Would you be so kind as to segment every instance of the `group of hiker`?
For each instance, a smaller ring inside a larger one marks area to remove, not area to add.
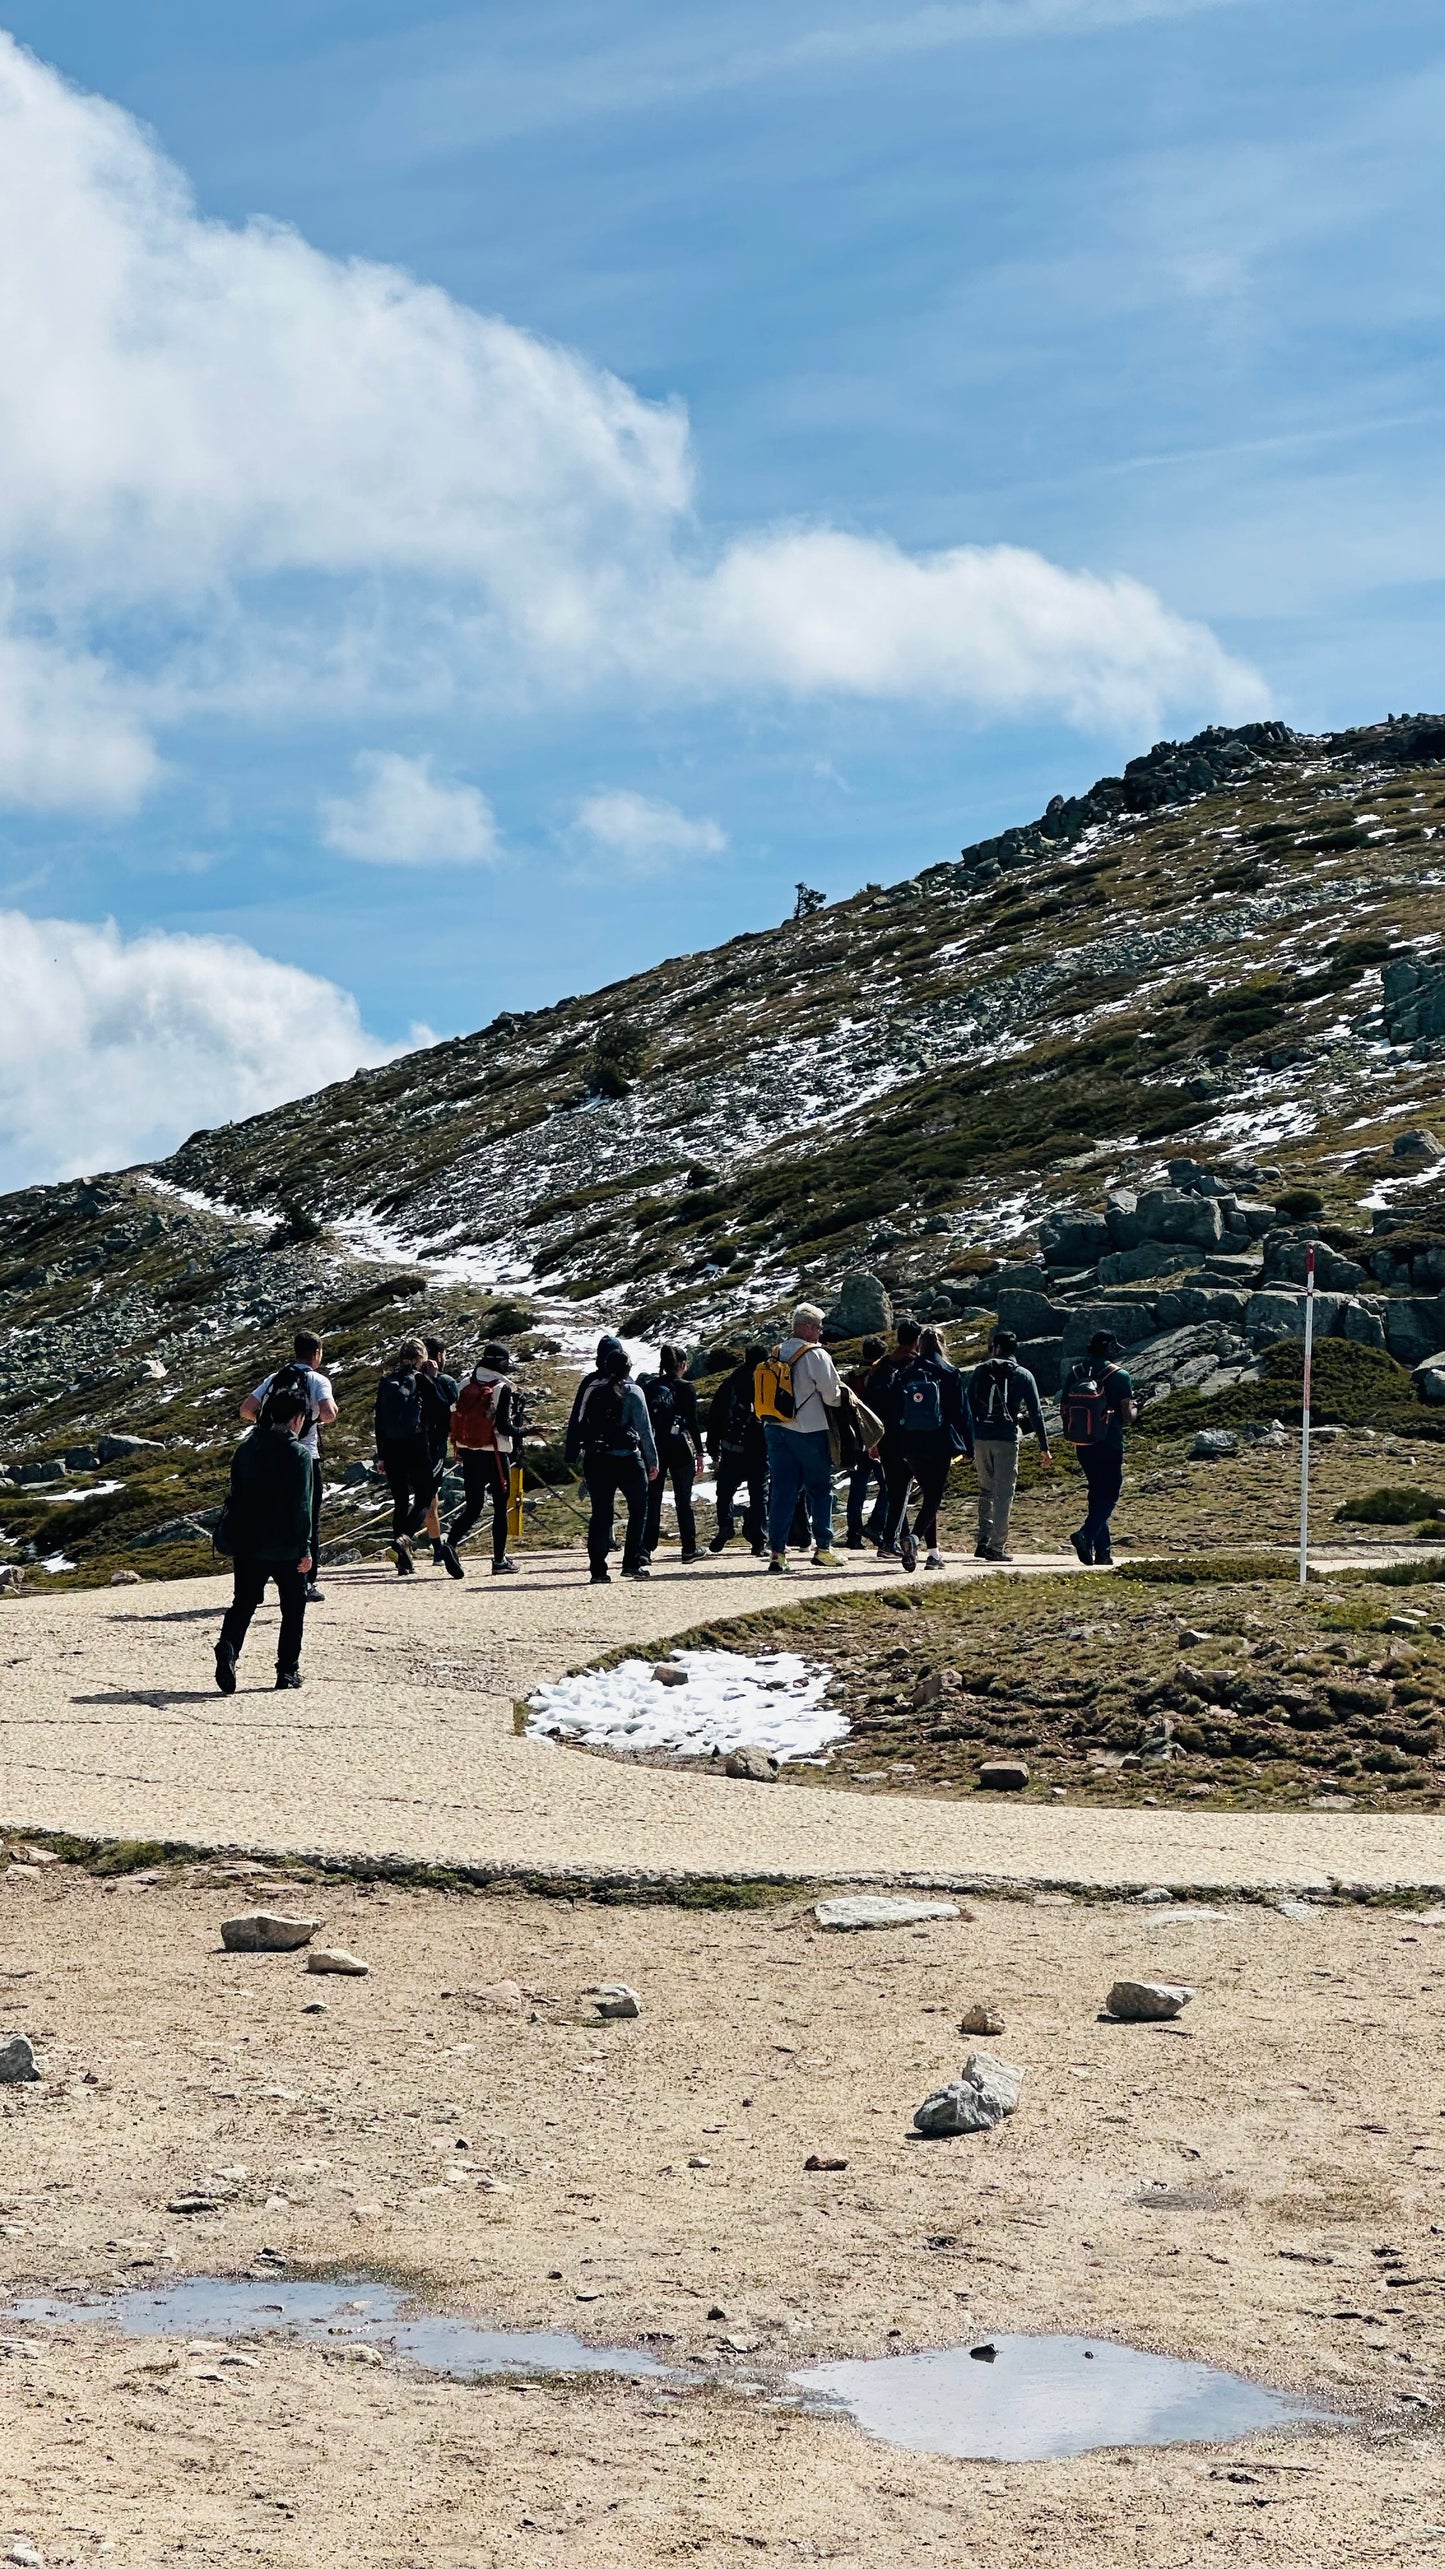
[[[975,1558],[1004,1563],[1023,1438],[1033,1436],[1046,1467],[1053,1459],[1037,1383],[1007,1329],[993,1331],[988,1354],[966,1377],[949,1362],[940,1330],[903,1317],[892,1336],[864,1338],[858,1364],[842,1377],[822,1340],[823,1312],[803,1301],[780,1345],[751,1344],[715,1389],[704,1424],[682,1349],[664,1344],[656,1371],[636,1380],[624,1342],[605,1334],[575,1396],[565,1436],[565,1462],[581,1468],[589,1503],[587,1550],[592,1583],[608,1583],[619,1501],[623,1511],[621,1576],[648,1578],[669,1491],[684,1565],[700,1558],[692,1489],[706,1457],[715,1469],[715,1530],[707,1551],[721,1555],[739,1529],[737,1496],[747,1493],[740,1528],[754,1556],[785,1576],[799,1548],[821,1569],[841,1566],[834,1545],[834,1475],[847,1473],[845,1546],[900,1560],[906,1571],[942,1569],[938,1515],[953,1464],[971,1458],[979,1487]],[[449,1371],[440,1338],[408,1337],[378,1384],[374,1421],[377,1456],[391,1497],[391,1548],[398,1576],[414,1576],[419,1539],[453,1580],[466,1576],[459,1548],[491,1509],[492,1574],[515,1574],[507,1543],[513,1458],[520,1454],[526,1414],[507,1346],[490,1341],[464,1381]],[[275,1581],[281,1610],[276,1687],[298,1687],[306,1604],[320,1601],[320,1431],[339,1415],[320,1339],[298,1331],[291,1361],[264,1378],[240,1405],[252,1433],[237,1449],[214,1542],[234,1563],[234,1595],[215,1648],[217,1687],[233,1694],[239,1654],[269,1579]],[[1124,1430],[1138,1407],[1117,1339],[1101,1330],[1064,1382],[1059,1413],[1085,1474],[1089,1508],[1070,1544],[1085,1564],[1110,1562],[1110,1518],[1122,1484]],[[462,1505],[444,1525],[439,1502],[450,1451],[462,1470]]]

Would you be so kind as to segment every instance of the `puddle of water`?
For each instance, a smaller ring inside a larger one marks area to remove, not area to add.
[[[961,2458],[1019,2461],[1064,2457],[1099,2447],[1225,2442],[1269,2428],[1343,2422],[1334,2413],[1221,2370],[1083,2337],[1004,2335],[966,2347],[867,2361],[835,2362],[792,2373],[790,2382],[844,2410],[869,2433],[900,2447]],[[984,2346],[993,2348],[992,2360],[979,2358]]]
[[[113,2323],[126,2335],[220,2340],[276,2332],[336,2349],[349,2342],[382,2347],[434,2372],[470,2381],[508,2372],[537,2373],[603,2372],[678,2380],[679,2374],[642,2350],[592,2347],[565,2333],[488,2330],[446,2314],[405,2315],[406,2297],[389,2287],[366,2282],[322,2283],[189,2278],[155,2292],[141,2290],[77,2301],[31,2300],[12,2305],[16,2318],[47,2323]]]

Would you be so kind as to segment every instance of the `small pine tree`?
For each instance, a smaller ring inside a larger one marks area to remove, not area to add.
[[[796,922],[809,918],[826,907],[826,896],[820,891],[809,887],[800,880],[795,886],[796,898],[792,919]]]
[[[620,1018],[607,1021],[600,1027],[594,1044],[588,1083],[590,1093],[611,1098],[621,1098],[630,1092],[635,1075],[643,1068],[648,1056],[648,1040],[643,1030],[629,1020]]]

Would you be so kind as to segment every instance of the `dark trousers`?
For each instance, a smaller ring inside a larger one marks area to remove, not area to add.
[[[464,1540],[483,1517],[489,1500],[493,1509],[492,1546],[494,1560],[502,1560],[506,1551],[508,1496],[508,1461],[494,1448],[460,1450],[458,1457],[464,1482],[464,1505],[446,1530],[446,1539],[454,1547]]]
[[[1089,1496],[1088,1510],[1079,1538],[1084,1554],[1096,1562],[1111,1560],[1110,1517],[1121,1493],[1124,1458],[1122,1444],[1078,1448],[1078,1458],[1086,1479]]]
[[[420,1437],[387,1441],[380,1446],[380,1457],[392,1495],[392,1533],[394,1542],[415,1535],[421,1528],[440,1482],[441,1466]]]
[[[697,1551],[696,1524],[691,1495],[697,1467],[689,1447],[679,1446],[665,1456],[657,1476],[648,1486],[644,1548],[650,1555],[658,1544],[665,1483],[670,1482],[674,1498],[678,1532],[683,1556],[691,1556]]]
[[[299,1667],[306,1605],[306,1576],[294,1565],[245,1556],[233,1562],[233,1600],[223,1620],[219,1643],[239,1657],[255,1611],[262,1601],[269,1578],[275,1580],[281,1610],[277,1660],[278,1674]]]
[[[587,1539],[588,1558],[593,1571],[605,1570],[612,1536],[615,1500],[621,1494],[628,1511],[622,1568],[629,1571],[640,1566],[644,1546],[649,1486],[645,1467],[637,1454],[593,1456],[586,1463],[585,1479],[592,1507]]]
[[[868,1534],[874,1541],[884,1540],[888,1514],[885,1476],[881,1462],[875,1457],[865,1454],[850,1469],[846,1514],[846,1529],[850,1542],[864,1533],[864,1515],[870,1489],[876,1482],[877,1492],[868,1526]]]
[[[736,1530],[734,1502],[739,1486],[745,1484],[749,1500],[743,1519],[743,1533],[755,1551],[765,1545],[768,1474],[765,1454],[750,1458],[745,1449],[725,1447],[717,1461],[715,1510],[718,1534],[727,1540]]]
[[[314,1580],[318,1572],[320,1559],[320,1523],[322,1496],[322,1475],[318,1439],[318,1453],[313,1459],[311,1506],[311,1540],[310,1544],[311,1566],[310,1576]]]
[[[916,1543],[930,1550],[936,1547],[938,1510],[946,1488],[952,1457],[951,1451],[897,1448],[885,1460],[887,1527],[885,1541],[896,1548],[905,1522],[910,1486],[916,1481],[919,1493],[919,1504],[911,1532]]]

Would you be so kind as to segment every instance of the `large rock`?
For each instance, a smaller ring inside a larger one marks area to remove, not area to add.
[[[1000,1289],[997,1302],[998,1326],[1014,1331],[1022,1339],[1055,1338],[1061,1335],[1068,1316],[1067,1307],[1055,1304],[1043,1293],[1030,1289],[1008,1286]]]
[[[1285,1282],[1301,1286],[1306,1283],[1308,1252],[1314,1247],[1316,1289],[1353,1294],[1369,1281],[1365,1268],[1328,1245],[1309,1224],[1273,1228],[1264,1238],[1262,1284]]]
[[[1242,1221],[1247,1234],[1252,1240],[1261,1238],[1278,1222],[1274,1205],[1266,1200],[1246,1198],[1237,1200],[1235,1210]]]
[[[1391,1042],[1403,1045],[1445,1037],[1445,962],[1401,956],[1387,960],[1382,971],[1382,989],[1385,1032]]]
[[[1225,1233],[1225,1219],[1219,1201],[1174,1188],[1146,1190],[1138,1199],[1137,1217],[1141,1239],[1189,1242],[1202,1249],[1217,1248]]]
[[[64,1483],[68,1476],[65,1463],[57,1459],[18,1464],[13,1470],[13,1478],[17,1485],[44,1487]]]
[[[957,1919],[962,1912],[954,1901],[885,1895],[842,1895],[815,1902],[813,1913],[818,1925],[830,1931],[854,1931],[902,1927]]]
[[[824,1318],[824,1335],[829,1338],[844,1339],[885,1332],[891,1328],[893,1319],[892,1302],[879,1277],[869,1269],[856,1268],[846,1275],[836,1300]]]
[[[742,1744],[729,1751],[723,1761],[724,1771],[729,1778],[769,1783],[779,1780],[780,1770],[778,1763],[765,1749],[754,1744]]]
[[[1133,1249],[1113,1251],[1098,1261],[1097,1278],[1100,1286],[1106,1288],[1185,1270],[1193,1263],[1197,1251],[1192,1243],[1145,1240]]]
[[[1253,1293],[1248,1300],[1245,1316],[1245,1330],[1252,1342],[1263,1344],[1290,1337],[1304,1337],[1306,1295],[1283,1287]],[[1314,1331],[1317,1338],[1335,1334],[1343,1308],[1343,1299],[1335,1294],[1316,1293]]]
[[[1431,1357],[1415,1367],[1411,1378],[1418,1398],[1431,1405],[1445,1404],[1445,1352]]]
[[[1160,1294],[1156,1308],[1160,1329],[1169,1332],[1207,1322],[1222,1323],[1236,1331],[1243,1328],[1249,1295],[1240,1289],[1222,1285],[1203,1286],[1184,1282]]]
[[[1121,1189],[1110,1194],[1106,1200],[1105,1221],[1111,1247],[1120,1250],[1136,1247],[1143,1235],[1137,1212],[1138,1198],[1132,1190]]]
[[[1393,1155],[1400,1159],[1422,1164],[1445,1160],[1445,1148],[1434,1134],[1423,1128],[1412,1128],[1396,1136],[1393,1145]]]
[[[1341,1334],[1348,1340],[1384,1351],[1386,1344],[1384,1305],[1350,1300],[1345,1304],[1341,1320]]]
[[[38,2081],[41,2076],[31,2041],[25,2034],[18,2033],[0,2034],[0,2084],[18,2084]]]
[[[1217,1460],[1238,1452],[1239,1438],[1229,1430],[1205,1428],[1197,1432],[1188,1450],[1190,1459]]]
[[[1122,2022],[1159,2022],[1173,2020],[1192,1999],[1193,1991],[1185,1986],[1120,1979],[1112,1985],[1106,2003],[1107,2013]]]
[[[966,2060],[957,2079],[929,2096],[912,2117],[916,2129],[929,2137],[947,2137],[982,2132],[994,2128],[1017,2109],[1025,2072],[984,2053],[972,2053]]]
[[[1055,1336],[1020,1341],[1017,1361],[1033,1374],[1040,1394],[1046,1397],[1056,1396],[1062,1387],[1063,1374],[1062,1359],[1062,1337]]]
[[[1071,1216],[1048,1219],[1040,1225],[1040,1242],[1045,1260],[1050,1267],[1071,1268],[1090,1266],[1111,1247],[1109,1226],[1103,1216]]]
[[[239,1915],[222,1922],[221,1932],[223,1945],[228,1952],[292,1952],[308,1945],[321,1923],[318,1919],[260,1911]]]
[[[159,1440],[134,1435],[113,1433],[102,1437],[97,1448],[101,1464],[123,1460],[137,1453],[162,1450]]]
[[[1110,1330],[1128,1350],[1156,1333],[1156,1307],[1153,1301],[1138,1298],[1108,1300],[1091,1301],[1074,1307],[1065,1324],[1062,1342],[1062,1355],[1066,1365],[1085,1352],[1091,1337],[1100,1330]]]
[[[1383,1304],[1387,1351],[1398,1361],[1413,1369],[1429,1356],[1445,1348],[1445,1315],[1441,1297],[1390,1297]]]
[[[1245,1350],[1238,1334],[1219,1324],[1207,1322],[1170,1331],[1126,1352],[1127,1364],[1136,1390],[1156,1399],[1169,1389],[1185,1390],[1200,1387],[1222,1363],[1242,1356]]]
[[[344,1948],[313,1948],[307,1952],[305,1968],[309,1974],[368,1977],[370,1965]]]

